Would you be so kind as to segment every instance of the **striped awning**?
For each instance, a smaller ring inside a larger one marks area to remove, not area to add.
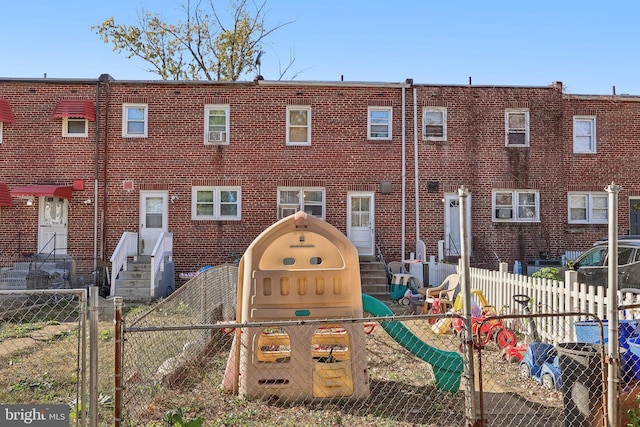
[[[63,99],[58,101],[54,110],[51,116],[51,119],[62,118],[83,118],[91,121],[95,121],[95,107],[93,101],[86,99]]]
[[[0,122],[11,123],[15,123],[15,119],[10,106],[7,100],[3,99],[0,99]]]
[[[45,185],[28,185],[26,186],[19,186],[12,189],[10,193],[12,197],[27,196],[50,196],[64,198],[70,200],[72,197],[73,186]]]

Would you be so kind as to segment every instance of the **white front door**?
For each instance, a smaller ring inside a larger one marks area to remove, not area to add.
[[[461,237],[460,220],[459,195],[449,194],[445,196],[445,218],[444,222],[445,228],[444,232],[445,250],[445,256],[461,256]],[[471,217],[470,213],[471,201],[471,196],[467,197],[469,209],[467,216],[467,223],[471,228]],[[469,231],[469,240],[471,235]],[[469,247],[469,253],[470,251],[471,244]]]
[[[38,249],[39,253],[48,254],[52,253],[59,254],[67,254],[68,220],[68,203],[65,198],[42,196],[39,199],[39,220]]]
[[[347,232],[348,237],[357,249],[360,255],[374,255],[374,193],[348,193],[348,200]]]
[[[139,249],[141,255],[150,255],[161,232],[168,231],[168,192],[164,191],[140,191],[140,225],[139,236],[140,242]]]

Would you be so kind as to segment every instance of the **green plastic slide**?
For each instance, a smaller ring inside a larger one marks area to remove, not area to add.
[[[443,390],[451,392],[457,392],[460,387],[460,382],[464,368],[462,356],[458,352],[446,351],[435,348],[427,344],[419,338],[399,321],[382,321],[381,326],[392,338],[406,349],[431,365],[435,376],[436,386]],[[362,294],[363,306],[363,310],[376,317],[381,317],[394,316],[393,312],[387,305],[370,295]]]

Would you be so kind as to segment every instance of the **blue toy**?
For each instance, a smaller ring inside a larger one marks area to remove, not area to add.
[[[520,363],[520,372],[522,377],[527,378],[532,378],[550,390],[560,390],[561,386],[561,380],[559,360],[555,347],[550,344],[539,342],[529,343],[523,359]]]

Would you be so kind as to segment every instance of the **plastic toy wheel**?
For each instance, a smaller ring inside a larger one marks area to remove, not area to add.
[[[496,341],[499,347],[504,349],[509,345],[515,346],[517,342],[517,338],[512,330],[502,328],[497,334],[496,337]]]
[[[541,381],[544,387],[550,390],[555,390],[555,384],[554,379],[552,375],[548,373],[546,373],[542,375]]]
[[[399,304],[405,306],[411,305],[410,304],[410,299],[406,297],[404,297],[399,300],[398,301]]]
[[[523,378],[529,378],[530,376],[530,369],[529,365],[525,363],[521,363],[520,366],[520,376]]]

